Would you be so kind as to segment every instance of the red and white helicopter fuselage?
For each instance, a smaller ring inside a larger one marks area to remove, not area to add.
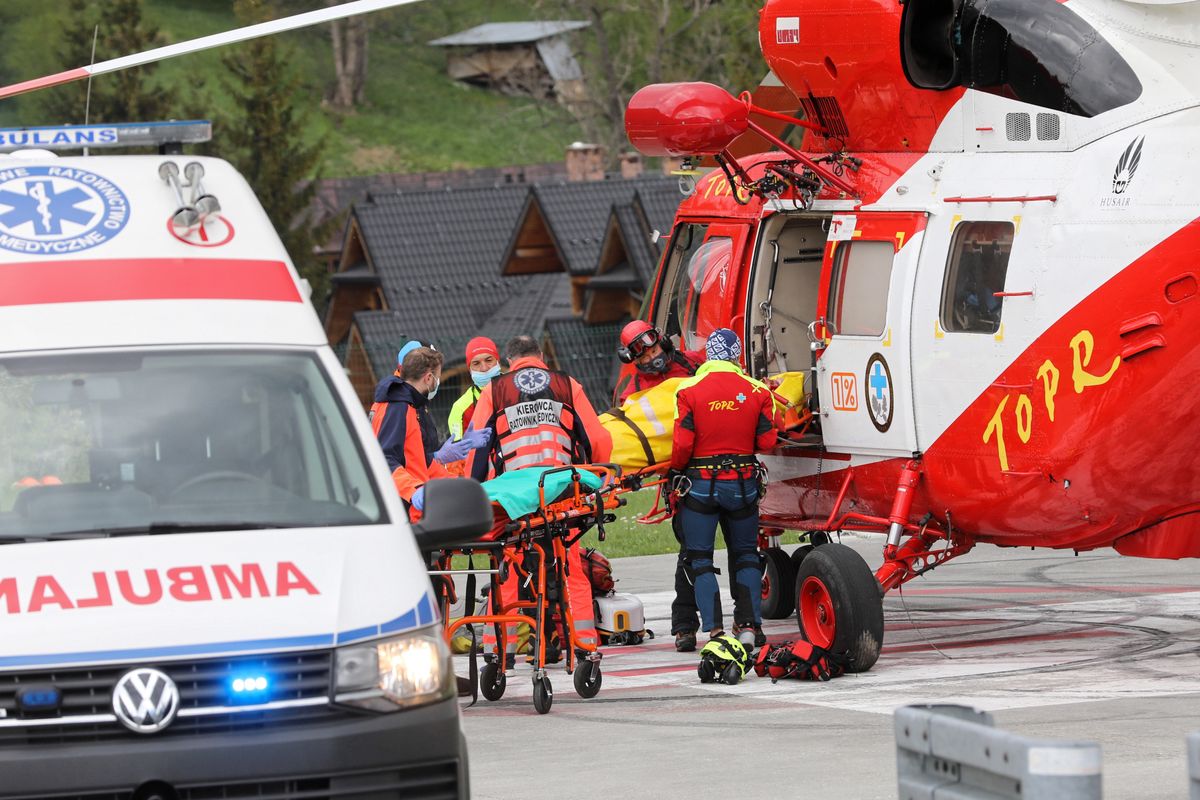
[[[891,532],[877,577],[885,591],[978,543],[1084,549],[1111,546],[1126,555],[1165,558],[1200,557],[1200,481],[1195,376],[1200,374],[1200,196],[1200,3],[1142,5],[1114,0],[912,0],[903,7],[889,0],[769,0],[761,13],[760,37],[767,64],[816,127],[797,150],[767,135],[754,140],[770,151],[734,158],[769,117],[707,84],[656,85],[642,90],[630,103],[626,125],[634,144],[649,155],[714,156],[725,166],[704,176],[681,206],[650,306],[651,319],[694,346],[714,326],[734,326],[747,340],[747,367],[759,377],[811,368],[812,409],[821,436],[783,442],[762,460],[770,467],[771,490],[763,505],[763,525],[802,530],[873,529]]]

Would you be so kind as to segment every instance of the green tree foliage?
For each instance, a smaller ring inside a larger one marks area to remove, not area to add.
[[[165,44],[158,30],[143,19],[142,0],[68,0],[67,24],[62,27],[54,53],[58,69],[72,69],[91,63],[93,39],[95,34],[96,60],[101,61],[144,51]],[[171,105],[167,94],[152,81],[155,64],[96,77],[92,80],[89,118],[91,122],[152,121],[167,118]],[[88,81],[80,81],[42,93],[37,98],[36,105],[41,119],[54,124],[83,123],[87,106]]]
[[[584,73],[591,100],[574,110],[589,137],[608,147],[611,157],[628,146],[623,127],[625,106],[633,93],[646,84],[677,81],[709,81],[735,92],[756,87],[768,70],[758,45],[758,7],[757,3],[714,0],[538,0],[537,7],[544,18],[587,20],[592,25],[577,36]]]
[[[221,59],[228,72],[222,83],[234,109],[232,116],[218,121],[216,148],[220,155],[231,161],[248,180],[280,236],[300,274],[310,282],[318,308],[323,306],[329,284],[325,265],[314,255],[314,247],[328,237],[330,225],[313,228],[307,218],[323,158],[324,140],[311,141],[307,135],[311,102],[297,73],[289,65],[298,57],[269,36],[231,48]],[[234,6],[241,24],[253,24],[271,16],[264,0],[237,0]]]

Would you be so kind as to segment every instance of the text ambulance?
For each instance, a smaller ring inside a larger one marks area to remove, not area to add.
[[[349,797],[468,796],[466,758],[449,659],[423,560],[364,414],[281,243],[245,180],[225,161],[174,155],[65,157],[20,150],[0,157],[0,797]],[[449,480],[428,495],[425,544],[448,533],[438,516],[461,515],[479,486]]]

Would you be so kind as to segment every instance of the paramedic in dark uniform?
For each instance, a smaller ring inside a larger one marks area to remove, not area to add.
[[[766,640],[762,633],[760,612],[762,568],[757,546],[759,515],[759,465],[754,453],[774,447],[779,424],[771,391],[747,376],[738,365],[743,349],[735,332],[724,328],[712,332],[706,343],[707,361],[678,389],[671,469],[679,486],[679,512],[686,551],[685,568],[693,586],[703,628],[713,637],[724,634],[719,585],[713,559],[717,524],[721,524],[732,568],[731,585],[736,601],[734,633],[748,648]]]

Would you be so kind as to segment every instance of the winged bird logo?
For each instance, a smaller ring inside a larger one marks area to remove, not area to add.
[[[1118,162],[1113,179],[1113,193],[1122,194],[1132,180],[1140,162],[1144,140],[1144,136],[1131,142],[1122,155]]]

